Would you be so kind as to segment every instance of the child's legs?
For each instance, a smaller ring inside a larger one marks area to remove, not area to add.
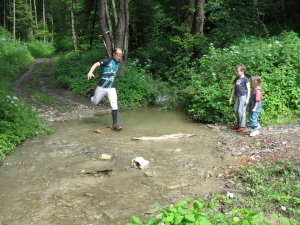
[[[114,88],[109,88],[107,94],[108,92],[108,96],[111,106],[112,110],[118,110],[117,97],[116,89]]]
[[[97,86],[95,93],[93,97],[91,97],[91,102],[95,105],[97,105],[101,100],[107,93],[107,89],[99,86]]]
[[[238,96],[240,97],[235,97],[235,113],[237,120],[237,125],[240,127],[245,127],[246,123],[246,106],[245,104],[246,100],[246,96]]]
[[[258,128],[259,123],[258,122],[257,117],[258,119],[258,113],[257,111],[253,112],[252,111],[251,109],[249,116],[250,121],[250,125],[253,131],[257,130]]]
[[[253,113],[251,107],[250,110],[249,117],[250,121],[250,125],[252,129],[253,130],[257,130],[259,126],[258,118],[259,114],[260,111],[262,106],[261,102],[260,102],[257,107],[256,111],[254,112]]]

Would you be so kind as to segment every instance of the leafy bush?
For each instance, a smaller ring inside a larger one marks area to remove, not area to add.
[[[31,53],[31,55],[35,58],[40,58],[51,57],[53,54],[55,50],[52,43],[47,42],[43,41],[32,41],[34,42],[27,43],[28,48]]]
[[[11,81],[16,75],[12,69],[13,67],[7,62],[2,61],[2,59],[0,59],[0,90],[4,92],[9,90],[11,85]]]
[[[187,97],[190,101],[188,109],[194,119],[205,122],[228,123],[233,123],[235,119],[233,112],[233,107],[228,104],[230,94],[235,76],[235,66],[241,63],[245,64],[247,68],[246,75],[249,78],[254,75],[258,75],[262,77],[263,101],[263,108],[260,115],[263,124],[267,124],[273,121],[280,116],[286,116],[294,110],[300,110],[300,85],[299,87],[300,71],[299,61],[300,55],[300,40],[296,33],[290,32],[286,32],[277,37],[273,37],[267,40],[259,39],[254,37],[243,39],[238,43],[227,48],[217,50],[211,42],[209,54],[203,56],[200,60],[200,67],[198,73],[194,73],[192,77],[192,85],[188,88],[189,92]]]
[[[94,72],[96,79],[88,80],[86,75],[94,63],[100,60],[98,51],[93,51],[85,54],[75,53],[70,53],[56,60],[55,65],[52,71],[57,81],[64,87],[70,90],[75,94],[81,95],[85,95],[85,89],[92,85],[97,85],[101,75],[101,68],[96,69]],[[126,109],[130,109],[151,104],[155,99],[156,95],[151,85],[151,78],[145,67],[137,67],[131,62],[129,62],[129,68],[125,69],[121,75],[116,79],[116,83],[118,94],[118,101],[121,108]],[[103,50],[102,55],[105,59],[105,53]]]
[[[19,101],[17,97],[1,93],[0,98],[1,105],[0,112],[0,160],[4,158],[7,153],[12,152],[25,138],[32,137],[38,134],[43,133],[43,134],[52,132],[50,128],[49,130],[41,121],[37,120],[37,114],[28,106]]]
[[[143,223],[138,217],[134,216],[132,218],[132,222],[125,225],[134,225],[138,224],[143,225],[158,225],[162,224],[167,225],[194,225],[229,224],[227,225],[234,224],[238,225],[251,224],[257,224],[271,225],[271,223],[268,223],[263,214],[264,213],[255,213],[254,211],[243,208],[239,208],[235,207],[224,213],[220,213],[221,204],[231,204],[231,202],[227,196],[217,195],[210,201],[204,200],[187,199],[181,202],[176,205],[171,204],[169,209],[163,209],[158,202],[155,203],[160,212],[155,218],[151,217],[146,218],[147,223]],[[297,224],[297,221],[290,220],[284,217],[280,217],[276,215],[271,215],[276,218],[283,224],[290,225]]]
[[[105,58],[105,52],[99,53],[97,50],[83,54],[75,52],[71,52],[67,54],[56,59],[54,66],[52,70],[52,73],[61,86],[71,91],[75,94],[81,95],[85,95],[85,89],[90,86],[96,84],[97,80],[88,80],[86,75],[93,64],[103,58]],[[96,70],[94,74],[96,76],[100,73]]]
[[[148,67],[140,68],[135,66],[132,62],[128,62],[128,66],[116,81],[116,85],[118,93],[118,102],[122,108],[131,109],[149,105],[153,103],[156,99],[157,95],[153,88],[151,84],[152,79],[149,73],[145,69]]]
[[[13,66],[15,71],[28,65],[33,59],[26,45],[25,45],[18,41],[14,44],[13,41],[11,34],[5,30],[3,29],[5,28],[0,27],[0,56],[1,64],[4,63]]]

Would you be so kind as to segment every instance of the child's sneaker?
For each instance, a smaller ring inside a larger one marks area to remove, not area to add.
[[[113,124],[111,128],[111,129],[116,130],[122,130],[122,126],[121,128],[118,124]]]
[[[90,97],[93,97],[94,95],[94,86],[90,86],[90,87],[86,89],[86,95],[90,95]]]
[[[245,130],[245,128],[243,127],[238,127],[240,128],[236,129],[236,132],[241,132]]]
[[[252,137],[253,137],[257,135],[259,135],[259,131],[257,130],[253,131],[250,133],[251,138]]]
[[[235,126],[231,127],[231,129],[235,130],[239,128],[237,125],[233,125]]]
[[[259,123],[258,125],[258,129],[261,129],[261,127]]]

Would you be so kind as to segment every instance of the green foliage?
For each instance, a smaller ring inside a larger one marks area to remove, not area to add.
[[[12,69],[13,67],[8,62],[4,62],[3,59],[0,59],[0,90],[4,91],[8,91],[11,85],[11,80],[16,76],[13,70]]]
[[[21,42],[17,42],[14,44],[12,40],[12,36],[4,29],[0,26],[0,58],[1,64],[3,63],[14,68],[15,71],[28,65],[33,59],[26,45],[22,44]]]
[[[220,210],[221,202],[224,206],[224,204],[231,204],[231,201],[225,196],[217,195],[210,201],[205,200],[187,199],[181,202],[176,205],[170,205],[169,209],[163,209],[158,202],[155,203],[160,212],[155,218],[149,217],[146,219],[147,223],[143,223],[138,217],[134,216],[133,215],[131,223],[127,223],[126,225],[134,225],[138,224],[143,225],[157,225],[161,224],[168,225],[198,225],[229,224],[244,225],[248,224],[259,225],[257,224],[271,225],[271,223],[268,223],[263,214],[264,213],[255,213],[254,211],[243,208],[233,207],[229,212],[225,213],[221,213]],[[279,217],[276,215],[273,216],[276,217],[286,225],[297,224],[296,222],[283,217]]]
[[[82,95],[86,95],[84,90],[88,87],[92,85],[96,85],[98,80],[97,79],[100,73],[100,70],[96,70],[94,74],[97,78],[94,80],[88,80],[86,76],[91,66],[96,62],[105,57],[105,52],[103,51],[100,52],[96,50],[83,54],[76,52],[71,52],[67,54],[56,59],[54,66],[52,70],[52,73],[61,86],[71,91],[75,94]]]
[[[14,45],[13,42],[12,35],[2,27],[0,27],[0,89],[3,93],[10,89],[12,79],[14,79],[16,75],[15,72],[28,65],[33,59],[28,50],[26,46],[18,42]]]
[[[243,167],[238,171],[235,182],[240,186],[242,198],[238,200],[238,206],[247,206],[249,209],[257,211],[262,211],[266,213],[270,213],[274,212],[290,218],[299,218],[299,211],[296,210],[300,208],[300,166],[290,162],[284,162],[278,161],[266,165],[258,164],[253,164],[247,167]]]
[[[4,158],[6,154],[13,151],[24,139],[34,136],[41,133],[43,134],[47,133],[51,133],[51,129],[47,128],[40,120],[37,120],[37,114],[28,106],[19,101],[17,97],[5,94],[1,92],[0,95],[1,108],[0,109],[0,160]]]
[[[118,101],[121,107],[127,109],[132,109],[140,107],[144,107],[153,103],[156,99],[157,95],[153,88],[151,84],[152,80],[150,73],[147,72],[147,65],[142,68],[136,66],[136,61],[131,61],[133,62],[128,62],[128,66],[116,81],[116,86],[118,93]]]
[[[54,68],[52,72],[55,76],[56,80],[64,87],[79,95],[85,95],[85,89],[92,85],[96,86],[101,76],[101,68],[94,71],[96,78],[92,80],[87,79],[86,75],[93,64],[101,59],[95,50],[84,55],[77,53],[70,53],[63,57],[57,59]],[[146,106],[152,103],[155,99],[156,95],[151,85],[151,77],[147,71],[147,65],[139,66],[132,61],[128,63],[128,68],[124,70],[122,74],[116,79],[116,83],[118,94],[118,101],[121,109],[132,109],[137,107]]]
[[[17,38],[17,39],[22,40],[26,40],[24,39],[28,37],[28,27],[30,27],[31,26],[33,17],[30,13],[29,5],[26,0],[20,0],[17,2],[11,2],[8,4],[11,9],[8,14],[6,11],[5,13],[9,22],[8,25],[13,25],[15,19],[15,30]],[[14,29],[9,29],[12,30]]]
[[[254,75],[258,75],[262,77],[263,101],[263,109],[260,115],[262,123],[267,124],[272,122],[282,116],[286,116],[292,112],[300,109],[299,99],[300,93],[299,79],[300,67],[298,62],[300,57],[300,40],[296,33],[290,32],[267,40],[259,39],[253,37],[244,39],[228,48],[219,49],[215,48],[213,43],[210,44],[210,50],[209,54],[203,56],[200,60],[200,65],[198,73],[192,76],[192,84],[189,88],[189,95],[190,103],[188,109],[194,119],[205,122],[228,123],[233,123],[235,119],[233,115],[233,107],[228,104],[230,94],[235,76],[235,66],[241,63],[245,64],[247,68],[246,75],[249,78]]]
[[[215,42],[215,47],[225,46],[231,43],[236,40],[249,35],[266,36],[266,32],[261,32],[262,26],[258,24],[256,18],[254,17],[257,12],[253,6],[253,2],[249,1],[248,2],[231,0],[232,1],[216,0],[212,0],[205,3],[206,21],[206,28],[207,36],[210,38],[211,42]]]
[[[4,158],[6,154],[13,151],[23,140],[41,133],[47,133],[52,132],[41,121],[37,119],[37,115],[30,107],[19,101],[19,99],[8,91],[11,89],[11,82],[16,76],[15,72],[28,65],[33,59],[26,45],[19,42],[13,44],[11,35],[0,26],[0,100],[1,104],[0,111],[0,160]]]
[[[52,44],[52,43],[41,41],[35,41],[27,43],[28,48],[31,54],[34,58],[40,58],[51,57],[53,54],[55,49],[54,48]]]

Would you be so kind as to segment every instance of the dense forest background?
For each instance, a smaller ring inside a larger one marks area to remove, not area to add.
[[[53,43],[57,52],[67,52],[73,50],[89,50],[101,45],[101,41],[98,36],[106,31],[110,31],[106,41],[113,46],[116,45],[127,50],[130,55],[138,54],[148,58],[160,56],[160,58],[169,57],[180,52],[193,53],[193,57],[199,57],[208,43],[215,42],[221,47],[227,46],[243,37],[250,36],[265,38],[279,34],[284,31],[294,31],[298,33],[300,29],[299,1],[295,0],[206,0],[186,0],[180,1],[160,0],[47,0],[3,0],[0,4],[1,15],[0,20],[0,25],[13,34],[15,40],[26,42],[34,40],[41,40]]]
[[[152,104],[157,98],[164,99],[162,109],[181,108],[195,121],[229,124],[234,123],[233,107],[228,102],[235,73],[235,66],[242,63],[247,67],[246,76],[260,75],[263,82],[263,108],[260,114],[261,125],[274,124],[299,117],[300,105],[300,41],[299,37],[300,27],[300,0],[142,0],[1,0],[0,8],[0,99],[3,103],[0,112],[1,134],[0,147],[9,150],[29,136],[40,132],[44,127],[38,124],[29,135],[26,128],[22,128],[25,132],[19,132],[14,139],[12,133],[6,134],[8,130],[12,132],[19,130],[28,123],[15,112],[24,111],[10,101],[14,96],[11,92],[10,85],[17,71],[27,66],[36,57],[55,57],[55,63],[52,73],[57,82],[63,87],[78,95],[84,95],[84,88],[97,83],[85,79],[91,64],[107,56],[102,39],[103,37],[110,51],[115,47],[123,48],[124,54],[121,72],[117,81],[118,98],[121,109],[131,109]],[[20,123],[19,128],[15,128],[17,119]]]

